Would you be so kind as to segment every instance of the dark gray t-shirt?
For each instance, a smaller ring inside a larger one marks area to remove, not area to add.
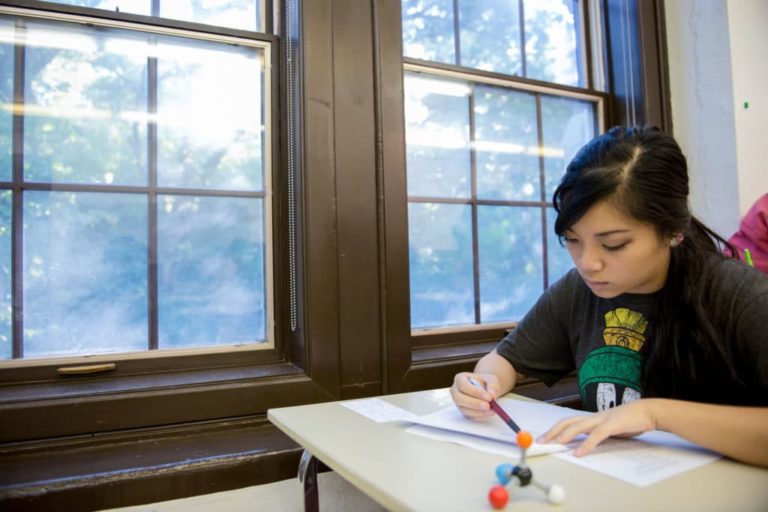
[[[643,357],[641,350],[650,331],[648,320],[658,294],[623,294],[611,299],[603,299],[593,294],[574,268],[556,283],[549,287],[515,329],[497,345],[496,350],[521,373],[541,380],[550,386],[574,370],[578,370],[578,381],[584,409],[592,411],[603,410],[641,397]],[[714,324],[721,327],[720,332],[729,333],[722,342],[731,344],[743,385],[733,387],[733,403],[768,404],[768,277],[731,258],[715,263],[711,281],[707,286],[706,300]],[[730,397],[730,390],[723,390]]]

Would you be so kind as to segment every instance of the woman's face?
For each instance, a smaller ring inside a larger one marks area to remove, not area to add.
[[[624,293],[634,293],[643,294],[655,292],[662,288],[665,282],[670,260],[670,250],[669,240],[662,239],[651,225],[640,222],[620,212],[607,201],[602,201],[590,208],[564,235],[566,246],[582,278],[595,295],[604,298],[612,298]]]

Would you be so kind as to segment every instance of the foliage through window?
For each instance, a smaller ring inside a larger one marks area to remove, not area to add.
[[[29,358],[248,344],[272,346],[271,265],[270,42],[176,31],[69,16],[49,20],[31,13],[7,12],[0,17],[0,325],[0,358]],[[93,7],[127,9],[117,2],[85,2]],[[193,16],[190,8],[166,13],[170,17]],[[239,4],[246,11],[259,11],[254,1]],[[125,3],[140,11],[139,2]]]
[[[584,87],[588,82],[583,61],[584,35],[581,26],[581,2],[568,0],[487,2],[424,0],[404,0],[402,4],[405,69],[405,106],[409,235],[411,327],[415,330],[478,324],[508,324],[521,318],[546,287],[564,274],[572,265],[553,233],[554,212],[549,201],[566,165],[577,149],[599,132],[602,119],[602,96]],[[552,85],[517,79],[532,78]]]
[[[483,70],[566,85],[586,86],[581,15],[581,2],[576,0],[402,0],[404,57]]]
[[[211,2],[203,0],[48,0],[52,3],[87,7],[111,11],[143,15],[201,23],[242,30],[264,32],[265,10],[265,3],[258,0],[232,0]]]

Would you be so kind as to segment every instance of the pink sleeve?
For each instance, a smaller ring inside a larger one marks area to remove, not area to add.
[[[755,268],[768,273],[768,193],[759,198],[743,218],[740,223],[739,230],[728,240],[733,246],[739,250],[741,259],[743,259],[743,251],[746,247],[750,251]]]

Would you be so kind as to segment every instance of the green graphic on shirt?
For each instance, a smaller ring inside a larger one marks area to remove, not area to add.
[[[641,384],[643,360],[640,353],[645,340],[644,334],[648,323],[642,314],[626,308],[618,308],[604,314],[605,324],[602,335],[605,345],[592,351],[583,362],[578,373],[579,389],[586,410],[604,410],[641,397]]]
[[[578,376],[580,393],[585,402],[588,398],[585,390],[590,384],[609,383],[631,388],[639,392],[641,388],[642,358],[638,352],[622,346],[605,346],[592,351],[581,366]]]

